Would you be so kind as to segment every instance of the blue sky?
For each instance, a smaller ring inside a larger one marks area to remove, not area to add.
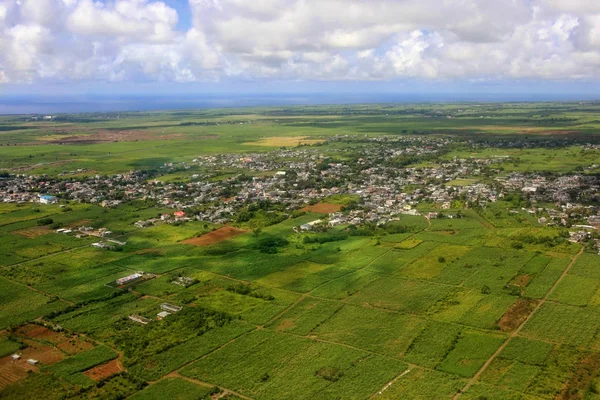
[[[488,94],[549,95],[563,94],[573,97],[591,98],[600,90],[600,2],[588,0],[521,0],[501,1],[460,0],[255,0],[0,0],[0,94],[9,95],[181,95],[282,93],[381,93],[385,94],[430,93],[484,96]]]

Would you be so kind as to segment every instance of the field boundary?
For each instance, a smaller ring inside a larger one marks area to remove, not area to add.
[[[564,270],[560,276],[553,285],[547,292],[544,297],[540,300],[536,306],[524,320],[507,338],[503,343],[485,363],[479,370],[467,383],[453,398],[453,400],[458,400],[462,395],[465,392],[477,381],[489,366],[507,346],[513,338],[517,337],[522,329],[527,323],[536,313],[547,300],[562,280],[568,273],[579,257],[583,253],[585,248],[583,247],[572,259],[568,266]]]

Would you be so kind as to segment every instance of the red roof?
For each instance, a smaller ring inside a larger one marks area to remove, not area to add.
[[[179,217],[184,217],[186,215],[184,211],[177,211],[173,213],[174,216]]]

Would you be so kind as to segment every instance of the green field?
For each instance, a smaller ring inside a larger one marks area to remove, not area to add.
[[[0,202],[0,398],[93,399],[433,399],[597,399],[600,385],[600,257],[595,246],[598,230],[575,227],[600,212],[594,185],[600,171],[600,104],[484,104],[469,104],[440,104],[279,107],[242,109],[88,115],[88,123],[66,114],[64,121],[35,121],[23,116],[0,116],[0,177],[0,191],[19,174],[36,183],[29,200]],[[522,190],[521,174],[528,174],[528,183],[578,175],[586,195],[571,187],[557,193],[579,201],[531,201]],[[236,193],[239,183],[268,181],[282,171],[291,176],[303,175],[306,164],[319,172],[293,182],[282,180],[271,187]],[[83,183],[108,178],[126,182],[124,190],[102,184],[106,195],[87,198]],[[30,201],[45,191],[45,180],[59,180],[63,191],[55,205]],[[15,352],[41,361],[30,373],[17,370],[8,357]],[[68,343],[57,342],[58,330],[72,342],[81,337],[94,345],[82,352],[69,351]],[[120,369],[96,381],[84,373],[114,361]],[[107,132],[139,132],[138,139],[107,140]],[[18,332],[26,322],[48,330],[28,336]],[[121,286],[114,281],[142,270],[144,278]],[[580,229],[591,231],[588,239],[573,243],[568,233]],[[187,194],[203,187],[201,199],[187,205]],[[386,181],[374,162],[396,170]],[[160,219],[182,209],[191,219]],[[304,189],[297,202],[288,202],[287,192]],[[135,171],[143,173],[144,190],[136,190]],[[165,302],[182,308],[160,317]],[[238,234],[219,239],[220,228],[235,229]],[[512,191],[501,186],[512,178],[516,182]],[[317,219],[324,222],[309,230],[304,227]],[[83,192],[84,201],[66,196]],[[114,205],[101,204],[109,198],[120,200]],[[347,179],[329,176],[343,170]],[[99,234],[101,228],[112,231],[106,238]],[[377,210],[379,221],[364,209]],[[91,247],[102,240],[109,248]],[[452,169],[440,179],[442,168]]]

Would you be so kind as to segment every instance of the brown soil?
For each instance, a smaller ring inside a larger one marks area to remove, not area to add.
[[[23,340],[28,346],[30,346],[19,352],[22,354],[22,360],[26,360],[31,358],[39,361],[43,365],[50,365],[60,361],[65,358],[64,354],[61,351],[54,347],[45,345],[29,340]]]
[[[591,354],[582,359],[576,370],[572,374],[567,382],[563,386],[563,388],[560,394],[556,396],[556,400],[574,400],[583,399],[586,392],[600,368],[600,354]]]
[[[523,274],[525,275],[521,275],[517,276],[511,280],[510,284],[521,287],[522,288],[526,286],[532,278],[532,276],[531,275]]]
[[[20,230],[14,231],[12,233],[32,239],[49,233],[50,231],[49,227],[47,226],[36,226],[32,227]]]
[[[183,138],[183,134],[161,134],[153,132],[138,130],[111,131],[107,130],[98,130],[100,131],[91,132],[87,134],[59,136],[57,137],[50,137],[48,141],[49,144],[92,144],[112,142],[129,142],[149,140],[174,140]]]
[[[43,326],[39,325],[31,324],[33,325],[25,325],[19,328],[16,333],[21,336],[44,341],[50,342],[55,344],[60,343],[67,340],[63,334],[54,331]]]
[[[305,211],[319,213],[325,213],[329,214],[330,213],[339,212],[341,209],[341,205],[325,203],[318,203],[320,204],[311,205],[303,208],[302,211]]]
[[[76,337],[69,340],[63,342],[57,345],[58,348],[70,355],[74,355],[91,349],[95,347],[92,343],[81,340]]]
[[[96,381],[107,378],[111,376],[119,373],[123,371],[123,370],[117,358],[105,364],[100,365],[92,368],[84,372],[83,373],[90,378]]]
[[[536,300],[526,299],[517,299],[515,303],[508,309],[498,322],[498,326],[503,332],[512,331],[521,325],[536,306],[537,302]]]
[[[193,245],[198,246],[209,246],[232,238],[238,236],[247,232],[247,231],[237,228],[229,226],[226,226],[221,228],[204,235],[200,237],[188,239],[181,242],[181,243]]]
[[[284,331],[293,328],[295,325],[293,321],[288,319],[285,319],[280,323],[276,329],[276,330],[280,331]]]
[[[26,378],[28,374],[27,371],[33,368],[21,360],[17,361],[13,361],[10,356],[8,356],[0,359],[0,389]]]

